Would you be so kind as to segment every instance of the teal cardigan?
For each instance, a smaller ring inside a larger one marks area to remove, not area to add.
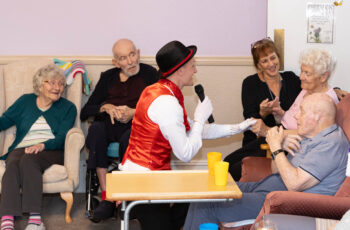
[[[50,108],[44,112],[38,109],[36,102],[37,96],[34,94],[25,94],[15,101],[15,102],[0,118],[0,131],[6,130],[14,125],[16,126],[16,138],[9,148],[7,153],[0,158],[1,160],[6,159],[8,153],[12,151],[23,139],[35,121],[42,115],[46,120],[50,127],[52,132],[55,137],[54,139],[50,139],[44,142],[45,148],[47,150],[63,150],[64,148],[65,137],[68,131],[73,127],[77,112],[75,105],[71,102],[64,98],[60,98],[58,101],[54,102]]]

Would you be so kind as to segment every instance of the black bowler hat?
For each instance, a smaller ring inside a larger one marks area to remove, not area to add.
[[[172,74],[191,59],[195,54],[197,50],[197,47],[193,45],[188,47],[184,46],[181,42],[177,41],[171,41],[165,45],[157,52],[156,57],[156,61],[159,67],[160,74],[161,74],[164,79]]]

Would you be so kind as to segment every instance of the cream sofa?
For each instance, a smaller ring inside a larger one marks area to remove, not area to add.
[[[67,134],[65,142],[64,162],[64,166],[60,165],[53,165],[43,173],[43,189],[44,193],[60,193],[61,197],[66,203],[65,221],[70,224],[71,220],[70,213],[73,202],[73,191],[78,187],[79,181],[79,170],[80,152],[84,144],[84,136],[80,128],[80,124],[79,115],[81,106],[82,86],[81,74],[77,74],[74,83],[66,88],[64,96],[76,105],[78,113],[74,126]],[[1,114],[19,97],[24,94],[33,92],[32,79],[36,71],[41,67],[49,63],[53,63],[53,60],[48,58],[34,58],[26,60],[14,62],[0,67],[0,112]],[[14,139],[15,127],[13,127],[0,133],[0,155],[5,154],[8,148]],[[5,169],[3,162],[0,162],[0,183]]]

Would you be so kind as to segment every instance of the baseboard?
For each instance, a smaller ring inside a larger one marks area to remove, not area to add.
[[[17,61],[33,58],[49,58],[47,59],[57,58],[66,61],[78,60],[82,61],[86,65],[112,65],[112,56],[66,56],[56,55],[58,56],[52,55],[18,55],[16,56],[0,56],[0,65],[4,65],[12,62]],[[252,66],[253,62],[252,58],[248,56],[239,56],[235,57],[231,56],[200,56],[195,58],[198,66]],[[155,56],[141,56],[140,61],[144,63],[152,65],[156,65]]]

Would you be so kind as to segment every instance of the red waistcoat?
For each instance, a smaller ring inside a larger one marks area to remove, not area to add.
[[[165,139],[160,130],[159,126],[150,119],[147,114],[148,109],[152,102],[158,97],[162,95],[170,95],[176,97],[183,108],[184,114],[184,123],[187,132],[190,128],[187,119],[187,115],[183,105],[183,96],[179,88],[173,83],[167,80],[163,79],[159,81],[159,82],[147,87],[142,93],[136,107],[136,111],[133,120],[131,134],[128,147],[124,156],[122,164],[128,159],[133,162],[141,166],[154,170],[170,170],[171,147],[169,141]]]

